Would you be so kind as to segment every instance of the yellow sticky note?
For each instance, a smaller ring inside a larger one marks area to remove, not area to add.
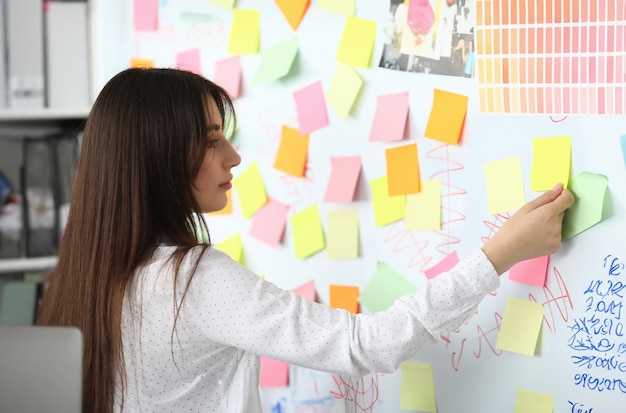
[[[537,344],[543,320],[544,312],[542,304],[535,302],[508,297],[502,321],[496,342],[496,348],[508,351],[531,356],[535,354]]]
[[[268,199],[258,164],[255,163],[250,166],[242,173],[233,179],[232,182],[237,192],[239,202],[242,212],[243,217],[247,219],[253,215],[256,211],[266,203]]]
[[[522,388],[518,388],[515,402],[514,413],[554,413],[554,396],[549,394],[534,391]]]
[[[357,286],[336,285],[330,284],[329,287],[329,293],[330,301],[329,306],[332,308],[339,308],[344,309],[354,314],[359,313],[359,305],[358,301],[359,291],[359,287]]]
[[[426,231],[433,230],[441,230],[441,181],[437,180],[421,180],[421,189],[419,193],[411,194],[407,195],[406,199],[407,205],[406,210],[406,228],[410,230]]]
[[[236,234],[218,243],[216,246],[217,249],[227,254],[234,260],[243,265],[244,264],[243,251],[243,246],[240,234]]]
[[[258,10],[251,10],[237,9],[233,11],[233,21],[229,38],[228,53],[233,55],[256,54],[259,48],[260,28],[260,14]]]
[[[153,68],[155,64],[154,65],[154,60],[150,59],[141,58],[135,57],[131,57],[129,66],[132,68]]]
[[[434,94],[433,103],[424,135],[426,137],[446,143],[456,145],[460,139],[466,115],[468,103],[468,97],[463,95],[458,94],[438,89],[434,89]]]
[[[398,406],[402,409],[424,412],[437,412],[437,406],[433,374],[431,364],[418,362],[406,361],[401,364],[400,402]]]
[[[233,9],[235,5],[236,1],[237,0],[207,0],[208,2],[221,7],[228,9]]]
[[[277,5],[293,30],[297,29],[304,15],[310,4],[310,0],[275,0]]]
[[[327,217],[327,244],[326,249],[328,258],[335,259],[342,259],[357,258],[359,251],[359,239],[358,216],[357,210],[340,210],[338,211],[329,211]]]
[[[493,215],[505,212],[515,211],[525,204],[525,196],[521,160],[519,156],[517,156],[485,163],[484,168],[488,201],[489,213]]]
[[[232,213],[232,193],[233,192],[229,191],[226,193],[227,197],[227,203],[225,207],[221,210],[219,211],[212,212],[208,215],[227,215]]]
[[[409,144],[388,149],[385,151],[388,189],[388,195],[391,196],[403,195],[416,193],[420,191],[420,178],[418,156],[417,144]]]
[[[347,18],[343,33],[336,56],[337,61],[351,66],[355,66],[365,68],[369,67],[376,35],[376,22],[371,20],[350,16]]]
[[[356,0],[318,0],[318,9],[329,12],[341,14],[348,16],[352,16],[355,14],[356,6]]]
[[[295,256],[298,259],[306,258],[324,249],[325,245],[325,241],[323,229],[317,205],[313,205],[293,215],[289,218],[291,227]]]
[[[565,188],[568,187],[571,164],[571,136],[557,136],[559,137],[539,138],[533,138],[533,155],[531,173],[531,190],[538,191],[550,190],[558,183],[562,183]]]
[[[283,124],[280,143],[274,165],[276,169],[297,177],[304,176],[309,145],[309,135],[300,135],[299,131]]]
[[[372,202],[376,227],[381,227],[404,218],[406,215],[406,196],[402,195],[389,197],[388,192],[387,176],[383,176],[371,181],[370,185],[372,192]]]
[[[583,171],[573,177],[570,188],[575,198],[575,202],[565,213],[563,223],[562,236],[563,240],[568,239],[588,229],[607,218],[610,215],[612,208],[608,186],[608,178],[604,175]]]
[[[336,69],[326,97],[330,104],[342,120],[349,115],[362,88],[364,81],[356,71],[350,66],[343,64],[339,64]]]

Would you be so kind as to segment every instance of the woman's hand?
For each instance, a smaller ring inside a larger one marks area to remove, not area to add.
[[[574,203],[574,195],[559,184],[552,189],[521,207],[482,248],[484,252],[490,260],[499,275],[505,272],[518,262],[537,257],[555,253],[559,249],[561,242],[561,236],[562,222],[565,211]]]

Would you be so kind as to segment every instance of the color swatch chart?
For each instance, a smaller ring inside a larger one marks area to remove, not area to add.
[[[499,113],[558,114],[566,115],[575,114],[619,115],[626,113],[626,0],[476,0],[476,66],[481,112]]]

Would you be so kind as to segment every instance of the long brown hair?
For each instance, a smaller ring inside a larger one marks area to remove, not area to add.
[[[188,251],[199,244],[197,226],[201,211],[193,194],[193,184],[207,149],[208,124],[217,123],[207,118],[207,103],[210,98],[216,103],[224,122],[235,121],[233,104],[227,93],[220,87],[198,75],[173,69],[127,69],[114,76],[104,87],[95,102],[86,123],[83,141],[74,181],[68,221],[60,244],[58,264],[50,275],[37,317],[37,325],[78,326],[84,336],[83,385],[83,409],[87,412],[112,412],[116,383],[119,379],[123,393],[125,377],[122,355],[121,326],[121,312],[125,288],[139,266],[146,262],[159,244],[165,243],[179,247],[173,258],[179,263]],[[201,218],[202,230],[208,235],[206,225]],[[208,248],[208,237],[203,245]]]

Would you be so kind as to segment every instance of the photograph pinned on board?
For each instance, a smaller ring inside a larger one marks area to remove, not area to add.
[[[476,59],[474,34],[475,14],[475,0],[391,0],[384,30],[384,45],[379,65],[382,68],[418,73],[444,75],[471,78],[475,76],[475,63]]]

